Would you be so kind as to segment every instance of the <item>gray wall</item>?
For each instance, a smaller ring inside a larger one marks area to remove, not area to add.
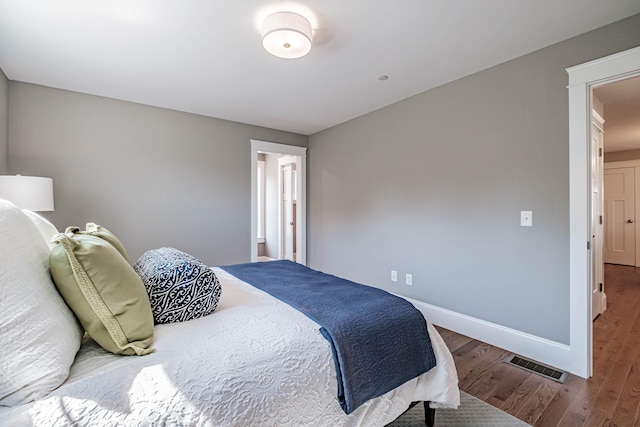
[[[86,222],[93,221],[110,229],[120,238],[134,261],[146,250],[164,246],[173,246],[195,256],[209,265],[250,261],[250,139],[306,146],[306,136],[153,107],[11,81],[9,85],[9,140],[8,161],[10,172],[53,177],[56,211],[44,214],[61,230],[70,225],[84,226]]]
[[[565,68],[640,45],[640,14],[630,18],[426,92],[309,137],[308,261],[310,266],[464,314],[558,342],[569,344],[569,208],[568,79]],[[533,228],[519,227],[520,210],[533,210]],[[404,273],[413,273],[413,286],[404,285]],[[392,268],[400,273],[397,284],[389,279]]]
[[[0,68],[0,174],[7,174],[8,134],[8,106],[9,82],[3,71]]]

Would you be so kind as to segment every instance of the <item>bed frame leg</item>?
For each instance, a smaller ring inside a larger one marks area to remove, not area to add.
[[[424,407],[425,419],[425,425],[428,427],[433,427],[435,423],[435,408],[431,408],[428,401],[424,401],[423,403]]]

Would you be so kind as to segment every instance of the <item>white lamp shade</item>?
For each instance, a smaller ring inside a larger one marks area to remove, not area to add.
[[[0,199],[8,200],[20,208],[35,211],[54,211],[53,186],[53,182],[52,178],[15,175],[0,175]]]
[[[307,54],[311,48],[311,40],[312,30],[310,22],[302,16],[292,12],[278,12],[267,16],[263,22],[262,33],[263,45],[266,50],[273,55],[282,58],[290,59],[299,58]]]

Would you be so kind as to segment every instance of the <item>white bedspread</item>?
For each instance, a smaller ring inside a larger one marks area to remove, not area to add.
[[[73,426],[139,425],[208,426],[383,426],[399,416],[412,401],[432,401],[434,407],[458,407],[459,401],[456,370],[451,355],[436,330],[429,323],[429,330],[438,365],[427,373],[380,397],[367,402],[349,415],[344,414],[336,398],[337,388],[334,365],[328,343],[321,335],[317,324],[286,304],[214,267],[222,286],[222,297],[215,312],[203,318],[177,324],[157,325],[153,345],[157,351],[147,356],[117,356],[106,352],[89,340],[79,351],[68,381],[41,401],[15,408],[0,407],[0,425]]]

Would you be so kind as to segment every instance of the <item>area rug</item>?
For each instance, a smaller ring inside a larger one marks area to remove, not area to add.
[[[461,406],[457,409],[436,409],[435,427],[524,427],[530,425],[468,394],[461,391]],[[387,426],[394,427],[413,427],[424,426],[424,409],[422,404],[418,404]]]

